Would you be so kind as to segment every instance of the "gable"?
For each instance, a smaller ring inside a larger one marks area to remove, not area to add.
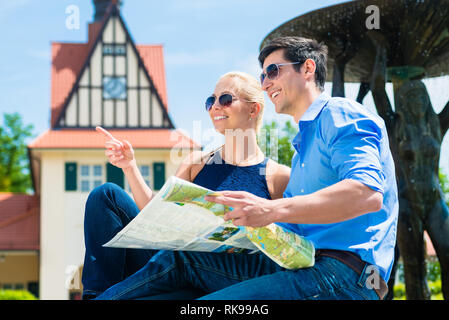
[[[101,29],[91,33],[97,36],[95,40],[90,39],[88,44],[69,44],[62,44],[54,45],[52,76],[58,76],[52,79],[52,127],[59,128],[91,128],[98,125],[108,128],[174,128],[167,112],[166,88],[162,46],[158,45],[148,46],[135,46],[116,8],[112,6],[112,12],[103,20]],[[67,60],[65,66],[60,60]],[[78,66],[83,59],[82,67]],[[58,90],[62,92],[53,92]]]

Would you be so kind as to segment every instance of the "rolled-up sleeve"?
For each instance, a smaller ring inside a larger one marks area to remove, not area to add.
[[[365,116],[360,117],[353,115],[349,115],[335,110],[328,112],[325,123],[324,134],[324,138],[327,142],[331,167],[337,173],[339,180],[352,179],[360,182],[374,190],[379,192],[384,193],[384,187],[385,175],[382,169],[380,152],[380,148],[382,136],[382,130],[377,122]]]

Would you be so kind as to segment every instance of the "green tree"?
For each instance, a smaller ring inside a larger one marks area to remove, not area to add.
[[[441,188],[445,195],[445,200],[448,206],[449,206],[449,179],[447,175],[443,172],[441,168],[439,170],[439,177]]]
[[[4,113],[3,118],[3,123],[0,129],[0,191],[9,192],[29,192],[32,187],[29,165],[29,160],[27,154],[26,139],[32,137],[33,124],[24,125],[22,121],[21,116],[17,113]]]
[[[281,129],[276,121],[272,121],[263,125],[258,136],[258,141],[259,145],[266,156],[279,163],[291,167],[291,160],[294,153],[294,149],[291,143],[298,131],[297,126],[290,121],[285,122],[283,127]]]

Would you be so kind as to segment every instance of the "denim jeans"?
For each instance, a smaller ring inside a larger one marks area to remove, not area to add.
[[[160,251],[138,272],[121,282],[113,286],[97,297],[98,300],[135,299],[147,296],[159,295],[165,292],[173,291],[190,286],[211,293],[200,297],[201,300],[296,300],[302,299],[323,300],[333,299],[354,300],[378,300],[377,294],[365,285],[367,275],[359,276],[349,267],[337,260],[329,257],[318,257],[314,267],[295,270],[287,270],[278,266],[262,253],[251,254],[230,254],[174,251]]]
[[[83,298],[91,298],[96,296],[104,291],[108,288],[133,274],[145,265],[148,261],[158,251],[154,250],[112,248],[101,247],[111,239],[138,214],[139,210],[135,203],[124,190],[112,183],[106,183],[96,188],[90,193],[86,203],[84,221],[85,255],[82,279],[83,287]]]

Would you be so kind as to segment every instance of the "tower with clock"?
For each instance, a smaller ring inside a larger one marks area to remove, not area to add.
[[[83,230],[84,206],[90,191],[105,182],[113,182],[129,192],[129,187],[121,170],[108,163],[104,153],[104,137],[95,131],[95,126],[102,126],[118,138],[127,139],[133,145],[140,170],[147,184],[155,191],[159,190],[167,177],[175,173],[178,164],[172,161],[170,155],[175,151],[184,155],[193,149],[202,149],[199,145],[175,128],[169,114],[162,45],[140,45],[135,43],[120,12],[121,0],[94,0],[95,12],[93,22],[89,24],[88,41],[84,43],[52,42],[51,94],[51,113],[50,128],[41,134],[28,145],[31,170],[35,192],[40,201],[39,295],[41,299],[68,299],[79,298],[82,290],[81,277],[84,254],[84,237]]]
[[[120,14],[119,5],[115,1],[104,11],[104,15],[100,18],[106,1],[95,1],[96,6],[100,6],[95,16],[100,20],[90,26],[91,35],[95,37],[92,42],[71,90],[63,103],[56,107],[52,115],[53,127],[58,128],[90,128],[100,125],[106,128],[125,128],[129,129],[144,128],[157,128],[174,129],[173,125],[168,113],[162,62],[148,56],[159,54],[162,59],[161,46],[136,46]],[[156,63],[160,65],[150,66]]]

